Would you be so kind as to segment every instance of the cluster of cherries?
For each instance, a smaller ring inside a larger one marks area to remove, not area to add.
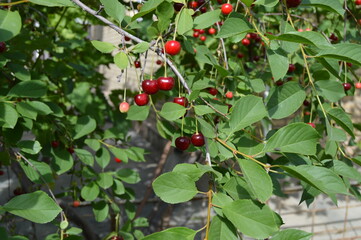
[[[207,37],[204,35],[206,31],[207,30],[201,29],[193,29],[193,37],[198,38],[202,41],[206,41]],[[207,32],[208,32],[209,35],[213,35],[217,32],[215,28],[211,27],[212,28],[209,28]]]

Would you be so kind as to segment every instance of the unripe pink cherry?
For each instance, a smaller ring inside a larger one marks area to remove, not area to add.
[[[129,103],[128,103],[124,101],[125,102],[120,103],[119,108],[119,109],[121,113],[125,113],[128,112],[129,108],[130,108]]]

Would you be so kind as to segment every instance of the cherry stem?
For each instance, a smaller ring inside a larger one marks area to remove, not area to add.
[[[128,74],[127,75],[128,71],[128,68],[126,68],[125,71],[124,86],[124,102],[126,102],[127,85],[126,87],[127,78]]]
[[[184,116],[182,116],[181,129],[181,136],[183,137],[184,123]]]
[[[197,115],[195,118],[196,134],[198,134],[198,124]]]
[[[164,76],[167,77],[167,58],[166,54],[167,55],[165,50],[165,46],[163,38],[160,36],[160,38],[162,43],[164,54],[163,52],[165,62],[164,67]]]
[[[20,1],[8,3],[0,3],[0,6],[11,6],[23,3],[26,3],[30,1],[28,0],[22,0]]]

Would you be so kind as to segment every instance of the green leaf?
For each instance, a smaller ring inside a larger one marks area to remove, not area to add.
[[[134,53],[141,53],[145,52],[149,49],[150,45],[148,42],[141,42],[137,44],[132,48],[131,52],[132,51]]]
[[[250,160],[246,159],[238,159],[238,162],[243,174],[245,179],[249,186],[249,188],[257,199],[262,202],[266,202],[272,195],[273,190],[273,186],[272,181],[270,177],[264,168],[263,168],[258,164]]]
[[[12,107],[12,105],[6,103],[0,102],[0,126],[4,127],[5,128],[9,128],[13,129],[15,126],[17,122],[18,118],[18,114],[16,110]]]
[[[343,98],[346,95],[344,90],[342,84],[336,81],[328,80],[321,80],[315,82],[315,86],[318,93],[323,97],[332,102],[336,102]]]
[[[186,109],[185,107],[175,103],[171,102],[168,102],[163,105],[161,110],[159,113],[161,116],[167,120],[172,121],[176,120],[185,115],[186,111]]]
[[[11,62],[7,64],[7,66],[11,71],[15,77],[22,81],[27,81],[31,80],[31,75],[29,69],[22,65],[15,63]]]
[[[39,153],[42,148],[39,142],[38,141],[24,140],[19,142],[18,141],[17,145],[21,150],[23,152],[34,155]]]
[[[196,114],[200,116],[207,114],[214,113],[216,112],[213,109],[206,105],[195,105],[194,108]]]
[[[100,1],[104,7],[105,11],[107,14],[109,16],[113,18],[118,21],[119,24],[121,24],[125,16],[125,7],[117,0],[100,0]]]
[[[52,169],[59,175],[60,175],[70,170],[73,165],[73,161],[74,161],[71,155],[67,150],[63,149],[52,149],[52,153],[53,159],[51,163]]]
[[[164,2],[164,0],[149,0],[144,3],[144,4],[141,8],[139,13],[135,14],[132,18],[132,22],[133,21],[155,10],[160,4]]]
[[[228,182],[227,181],[223,188],[232,198],[236,200],[241,199],[254,199],[257,197],[253,195],[253,193],[249,187],[249,186],[243,177],[231,177]]]
[[[109,149],[113,154],[116,157],[122,160],[122,162],[127,163],[128,161],[128,156],[126,150],[124,149],[119,148],[115,147],[110,147]]]
[[[224,206],[222,210],[227,219],[231,221],[242,233],[248,236],[258,239],[263,239],[268,237],[279,230],[279,228],[282,223],[280,217],[267,206],[250,200],[237,200],[233,202]]]
[[[70,1],[72,0],[31,0],[29,1],[35,4],[51,7],[58,7],[56,6],[65,7],[74,6],[74,4]]]
[[[211,26],[215,23],[219,21],[220,21],[220,16],[221,10],[219,9],[216,10],[207,12],[202,14],[198,16],[194,19],[194,28],[197,29],[203,29],[207,28]]]
[[[328,115],[340,126],[348,133],[354,138],[355,138],[355,136],[353,132],[354,131],[352,122],[350,116],[345,113],[341,108],[333,108],[328,111],[327,112]]]
[[[85,199],[84,200],[88,201],[92,201],[95,200],[100,192],[98,185],[93,182],[90,182],[90,183],[84,186],[81,190],[81,197]]]
[[[289,63],[287,53],[280,48],[279,48],[275,50],[269,49],[267,49],[267,56],[268,60],[271,70],[274,80],[277,80],[283,78],[286,74],[288,70],[289,66]]]
[[[345,12],[341,3],[337,0],[304,0],[301,2],[301,6],[313,6],[322,8],[328,11],[330,11],[338,14],[343,17]]]
[[[93,211],[93,212],[95,216],[95,220],[98,222],[102,222],[107,219],[107,218],[109,214],[109,205],[104,201],[98,201],[100,202],[92,203]]]
[[[30,102],[21,102],[17,103],[16,108],[19,113],[23,116],[27,117],[31,119],[36,120],[38,114],[43,115],[47,115],[54,112],[49,108],[49,106],[42,102],[36,101],[32,101]]]
[[[3,210],[15,215],[19,216],[33,222],[42,224],[47,223],[55,219],[56,216],[61,212],[61,208],[43,191],[36,191],[32,193],[19,195],[13,198],[7,203],[3,206]]]
[[[95,120],[89,116],[83,116],[79,118],[78,118],[77,122],[75,126],[75,133],[73,137],[74,139],[78,139],[92,132],[96,129],[96,125],[97,125]]]
[[[20,15],[18,11],[12,12],[14,11],[4,10],[0,10],[0,41],[7,41],[19,34],[22,26],[22,21]]]
[[[12,88],[10,90],[8,94],[8,96],[20,97],[37,98],[45,96],[47,92],[47,88],[46,84],[42,81],[37,80],[33,80],[31,81],[27,81],[21,82],[17,84]],[[28,90],[31,89],[31,91]]]
[[[354,168],[352,164],[349,165],[342,161],[338,160],[333,160],[332,163],[333,163],[333,167],[332,168],[337,174],[347,178],[354,179],[359,182],[361,182],[361,174],[358,170]]]
[[[91,42],[94,47],[99,51],[103,53],[110,53],[117,48],[111,43],[105,42],[94,40],[91,41]]]
[[[293,123],[279,129],[267,142],[265,147],[264,152],[273,151],[277,148],[278,150],[282,152],[297,153],[305,155],[312,155],[316,154],[316,146],[320,137],[315,129],[309,125],[304,123]]]
[[[93,154],[86,150],[82,149],[74,149],[75,153],[80,160],[85,164],[91,166],[95,165],[94,164],[94,159]]]
[[[132,184],[138,183],[141,179],[139,173],[137,171],[130,169],[125,168],[118,170],[116,173],[116,177],[117,177],[122,180],[122,181],[127,183]]]
[[[227,219],[222,218],[218,216],[214,216],[212,220],[209,231],[209,240],[222,240],[220,239],[229,240],[238,240],[237,230],[235,228]]]
[[[276,6],[279,2],[278,0],[258,0],[254,2],[255,5],[259,5],[267,7],[272,7]]]
[[[30,159],[27,160],[34,166],[34,168],[27,163],[23,161],[20,162],[20,165],[24,171],[26,175],[32,182],[40,184],[44,184],[43,179],[48,183],[52,182],[53,180],[52,174],[53,174],[51,169],[49,165],[47,163],[43,162],[34,161]],[[38,172],[40,172],[42,179],[40,176]],[[35,167],[37,171],[34,169]]]
[[[143,238],[140,240],[165,240],[163,239],[172,240],[193,240],[197,232],[194,230],[182,227],[177,227],[175,228],[170,228],[160,232],[154,233]]]
[[[127,55],[123,52],[121,51],[117,53],[114,57],[114,62],[116,65],[117,66],[121,69],[126,69],[128,66],[129,65],[129,61]]]
[[[148,118],[150,107],[151,106],[142,106],[132,105],[129,110],[127,114],[127,120],[139,121],[143,121]]]
[[[303,88],[300,87],[298,83],[294,82],[288,82],[283,85],[275,87],[271,92],[266,105],[267,110],[270,117],[274,119],[281,119],[289,116],[298,110],[301,106],[306,97],[306,94]]]
[[[344,183],[340,177],[330,169],[323,167],[309,165],[289,166],[283,166],[282,164],[281,168],[287,172],[292,176],[301,180],[309,184],[319,190],[331,196],[338,193],[341,194],[348,194],[348,191]]]
[[[231,134],[244,128],[254,123],[259,121],[264,118],[267,114],[262,98],[251,95],[249,95],[242,98],[236,102],[233,108],[231,115],[229,124],[231,129]]]
[[[295,229],[286,229],[282,231],[281,231],[273,236],[272,239],[273,240],[309,240],[312,236],[313,235],[312,233],[308,233],[304,231]]]
[[[180,35],[182,35],[189,31],[191,31],[193,28],[193,20],[192,16],[194,13],[195,12],[191,9],[184,8],[177,14],[176,18],[177,26],[177,33]]]
[[[96,161],[100,167],[104,169],[109,164],[110,160],[110,154],[108,150],[104,147],[102,147],[96,152],[95,159]]]
[[[203,119],[201,118],[197,118],[198,123],[200,124],[200,128],[202,133],[205,137],[211,138],[215,138],[216,136],[215,131],[211,124],[210,124]]]
[[[357,44],[349,43],[340,43],[342,44],[337,44],[333,45],[333,48],[323,49],[325,50],[320,51],[318,55],[316,57],[332,58],[348,62],[359,65],[361,65],[361,45]]]
[[[155,194],[161,198],[165,202],[174,204],[188,201],[192,199],[198,192],[194,181],[187,175],[175,172],[171,172],[160,175],[152,184]]]
[[[295,42],[298,43],[312,45],[321,49],[324,48],[328,49],[332,48],[333,44],[332,46],[328,41],[321,33],[310,31],[299,32],[297,31],[292,31],[279,35],[279,36],[268,34],[267,35],[271,40],[275,39],[283,41]]]
[[[226,38],[242,34],[247,32],[252,29],[248,21],[243,18],[236,18],[230,17],[225,20],[219,32],[216,36],[218,38]]]
[[[100,149],[101,145],[99,141],[100,140],[94,139],[86,139],[84,142],[85,144],[89,146],[92,150],[97,151]]]
[[[109,173],[105,172],[101,172],[103,173],[99,173],[98,176],[97,184],[102,188],[105,189],[107,189],[113,185],[113,178],[112,174],[108,172]]]
[[[114,179],[114,183],[112,187],[113,190],[115,194],[120,195],[124,194],[125,193],[125,189],[123,183],[120,181],[116,179]]]
[[[177,164],[173,170],[173,172],[175,172],[187,175],[193,180],[191,181],[196,181],[206,172],[201,169],[200,169],[194,164],[182,163],[184,164]]]

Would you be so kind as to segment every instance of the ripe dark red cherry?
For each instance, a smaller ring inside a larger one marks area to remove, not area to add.
[[[124,113],[128,112],[130,107],[129,103],[128,103],[124,101],[125,102],[120,103],[119,106],[119,111],[122,113]]]
[[[351,84],[349,83],[343,83],[344,90],[347,91],[351,89]]]
[[[75,207],[75,208],[80,206],[80,201],[76,200],[74,200],[73,203],[73,207]]]
[[[17,196],[21,195],[25,193],[22,188],[18,187],[17,188],[13,190],[14,195]]]
[[[167,41],[165,45],[165,52],[170,55],[176,55],[180,52],[181,48],[181,44],[177,41],[173,40],[169,41]]]
[[[295,8],[299,6],[301,4],[302,0],[287,0],[286,3],[288,8]]]
[[[126,41],[130,41],[131,40],[128,36],[124,36],[124,40]]]
[[[203,13],[207,12],[207,8],[204,6],[205,7],[201,7],[200,11],[202,12],[200,13]]]
[[[204,29],[200,29],[198,32],[201,34],[204,34],[205,32],[205,30]]]
[[[185,4],[179,3],[175,3],[173,4],[174,10],[179,12],[182,8],[184,5]]]
[[[54,140],[54,141],[51,142],[51,144],[53,148],[57,148],[58,147],[60,143],[59,142]]]
[[[189,146],[191,142],[189,138],[185,136],[180,136],[182,137],[178,137],[175,141],[175,144],[176,148],[183,151],[187,149],[188,149]]]
[[[208,32],[210,35],[214,35],[216,33],[216,29],[214,28],[210,28],[209,27]]]
[[[310,102],[306,100],[304,100],[303,105],[307,107],[308,106],[310,105]]]
[[[355,88],[360,89],[361,89],[361,82],[357,82],[355,85]]]
[[[198,2],[196,1],[192,1],[189,3],[189,7],[195,9],[198,7]]]
[[[200,35],[200,40],[202,41],[206,41],[206,36],[202,35],[201,37]]]
[[[215,88],[208,88],[208,92],[212,95],[214,96],[218,94],[218,90]]]
[[[281,80],[277,80],[279,81],[276,81],[276,85],[279,86],[281,86],[285,83]]]
[[[293,72],[296,70],[296,66],[293,64],[289,64],[288,73],[292,73]]]
[[[226,15],[230,14],[233,10],[233,6],[231,4],[227,3],[226,3],[222,5],[221,10],[222,14]]]
[[[151,80],[147,79],[149,80],[144,80],[142,83],[142,88],[144,92],[151,95],[157,93],[159,89],[158,90],[158,85],[157,80]]]
[[[115,162],[120,163],[123,161],[120,159],[115,157],[115,160],[114,158]]]
[[[186,107],[188,106],[188,102],[187,98],[183,97],[176,97],[173,99],[173,103],[179,104],[180,105]]]
[[[316,128],[316,125],[313,123],[306,123],[309,125],[314,128]]]
[[[199,147],[204,145],[205,144],[205,140],[203,134],[201,133],[194,133],[191,137],[191,143],[195,146]]]
[[[258,56],[254,56],[253,59],[256,63],[257,62],[260,60],[260,56],[256,55]]]
[[[6,48],[6,43],[4,42],[0,42],[0,53],[2,53],[6,51],[7,47]]]
[[[74,148],[75,147],[71,146],[67,148],[67,151],[71,154],[75,153],[74,152]]]
[[[135,95],[134,99],[136,104],[139,106],[143,106],[147,104],[148,104],[149,100],[149,98],[148,94],[144,93],[139,94]]]
[[[251,43],[249,39],[245,38],[243,39],[242,39],[241,43],[243,44],[241,45],[247,46],[251,44],[249,43]]]
[[[157,60],[156,63],[158,65],[162,65],[163,63],[161,60]]]
[[[141,65],[140,61],[134,61],[134,64],[135,68],[140,68],[141,66]]]
[[[361,5],[361,0],[355,0],[355,4],[357,5]]]
[[[250,39],[257,39],[258,37],[259,36],[255,33],[250,33]]]
[[[339,40],[337,36],[333,33],[332,33],[329,38],[333,44],[334,43],[337,42]]]
[[[161,90],[167,91],[171,90],[174,86],[175,82],[173,77],[159,77],[157,80],[158,88]]]
[[[4,175],[4,171],[0,170],[0,176]]]
[[[193,33],[193,37],[198,38],[200,34],[198,31],[196,31]]]
[[[238,52],[237,57],[241,59],[242,58],[244,57],[244,54],[240,53],[239,54]]]

